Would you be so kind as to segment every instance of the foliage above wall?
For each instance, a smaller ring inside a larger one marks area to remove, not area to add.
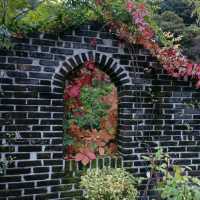
[[[150,1],[142,0],[91,0],[56,0],[58,1],[46,0],[43,1],[35,0],[20,1],[22,2],[6,0],[1,2],[0,7],[2,11],[1,31],[0,32],[3,36],[0,37],[0,41],[1,45],[5,43],[4,47],[9,47],[8,43],[8,39],[12,34],[18,37],[22,37],[23,33],[32,30],[51,31],[60,30],[79,25],[92,20],[103,22],[108,29],[115,34],[116,34],[121,41],[133,44],[137,43],[143,45],[145,48],[150,50],[151,54],[158,59],[168,73],[177,78],[182,77],[191,77],[197,80],[196,88],[200,88],[200,65],[193,63],[184,56],[178,44],[179,39],[175,39],[169,34],[165,35],[152,19],[155,9],[156,11],[159,0]],[[199,3],[195,0],[191,0],[196,6],[195,11],[198,15]],[[20,9],[15,9],[19,7]]]
[[[115,87],[110,81],[108,76],[96,68],[94,61],[87,61],[82,69],[81,69],[72,73],[68,82],[65,89],[65,97],[66,121],[64,122],[65,134],[65,138],[64,142],[66,147],[66,159],[74,159],[77,161],[81,161],[84,165],[88,164],[90,160],[96,159],[96,155],[101,155],[99,156],[115,154],[117,149],[115,142],[116,131],[117,121],[117,92]]]

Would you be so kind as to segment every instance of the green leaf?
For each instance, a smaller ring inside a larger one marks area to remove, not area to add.
[[[64,136],[63,144],[65,147],[69,145],[74,144],[74,141],[72,137],[66,134]]]

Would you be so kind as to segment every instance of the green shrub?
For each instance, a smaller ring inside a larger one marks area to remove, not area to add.
[[[200,200],[200,179],[187,175],[186,176],[187,172],[186,170],[192,170],[188,167],[183,167],[176,165],[174,165],[168,153],[165,153],[162,148],[158,147],[156,152],[143,157],[146,161],[150,162],[150,170],[147,174],[149,184],[147,185],[145,190],[147,191],[150,184],[154,182],[155,183],[155,190],[158,190],[162,200]]]
[[[181,167],[177,166],[174,166],[173,169],[173,173],[169,173],[168,171],[164,171],[165,173],[163,174],[165,174],[162,181],[158,184],[158,188],[160,192],[162,199],[171,200],[200,200],[200,181],[198,178],[194,178],[190,176],[183,175],[184,171]]]
[[[86,191],[85,198],[91,200],[135,200],[138,194],[137,190],[135,186],[137,183],[137,179],[123,169],[121,168],[115,168],[117,169],[109,168],[97,169],[99,168],[96,169],[88,170],[86,174],[81,177],[81,187],[85,189]]]

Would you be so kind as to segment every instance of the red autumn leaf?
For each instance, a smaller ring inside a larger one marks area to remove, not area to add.
[[[128,12],[131,12],[133,10],[134,6],[133,2],[129,1],[127,4],[127,8]]]
[[[88,148],[85,148],[81,149],[80,153],[79,153],[75,156],[75,160],[77,161],[81,161],[83,165],[87,165],[90,161],[96,159],[96,155]]]
[[[85,155],[81,153],[78,153],[75,157],[76,162],[77,161],[81,161],[83,165],[87,165],[90,161],[88,157]]]
[[[90,150],[86,148],[83,152],[84,152],[84,156],[85,155],[90,159],[88,160],[92,160],[96,159],[96,155]]]
[[[92,83],[92,76],[90,75],[86,75],[81,79],[79,81],[81,86],[88,85],[90,86]]]
[[[78,85],[73,85],[71,86],[70,84],[70,86],[66,88],[66,95],[70,96],[68,97],[70,98],[79,97],[80,95],[80,86]]]
[[[95,62],[91,60],[87,61],[84,63],[84,65],[88,70],[94,71],[95,67]]]
[[[190,77],[192,75],[193,71],[193,64],[189,63],[188,62],[187,69],[187,73]]]

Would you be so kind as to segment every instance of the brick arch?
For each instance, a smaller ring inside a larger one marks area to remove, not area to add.
[[[93,59],[98,66],[99,70],[100,69],[110,76],[111,81],[117,86],[120,86],[130,84],[131,80],[128,74],[123,67],[118,64],[118,61],[110,56],[104,54],[98,53],[92,52],[94,51],[91,51],[87,52],[82,52],[78,54],[66,59],[60,66],[54,75],[52,81],[52,89],[56,88],[59,89],[63,88],[65,83],[66,77],[69,73],[85,62]]]

